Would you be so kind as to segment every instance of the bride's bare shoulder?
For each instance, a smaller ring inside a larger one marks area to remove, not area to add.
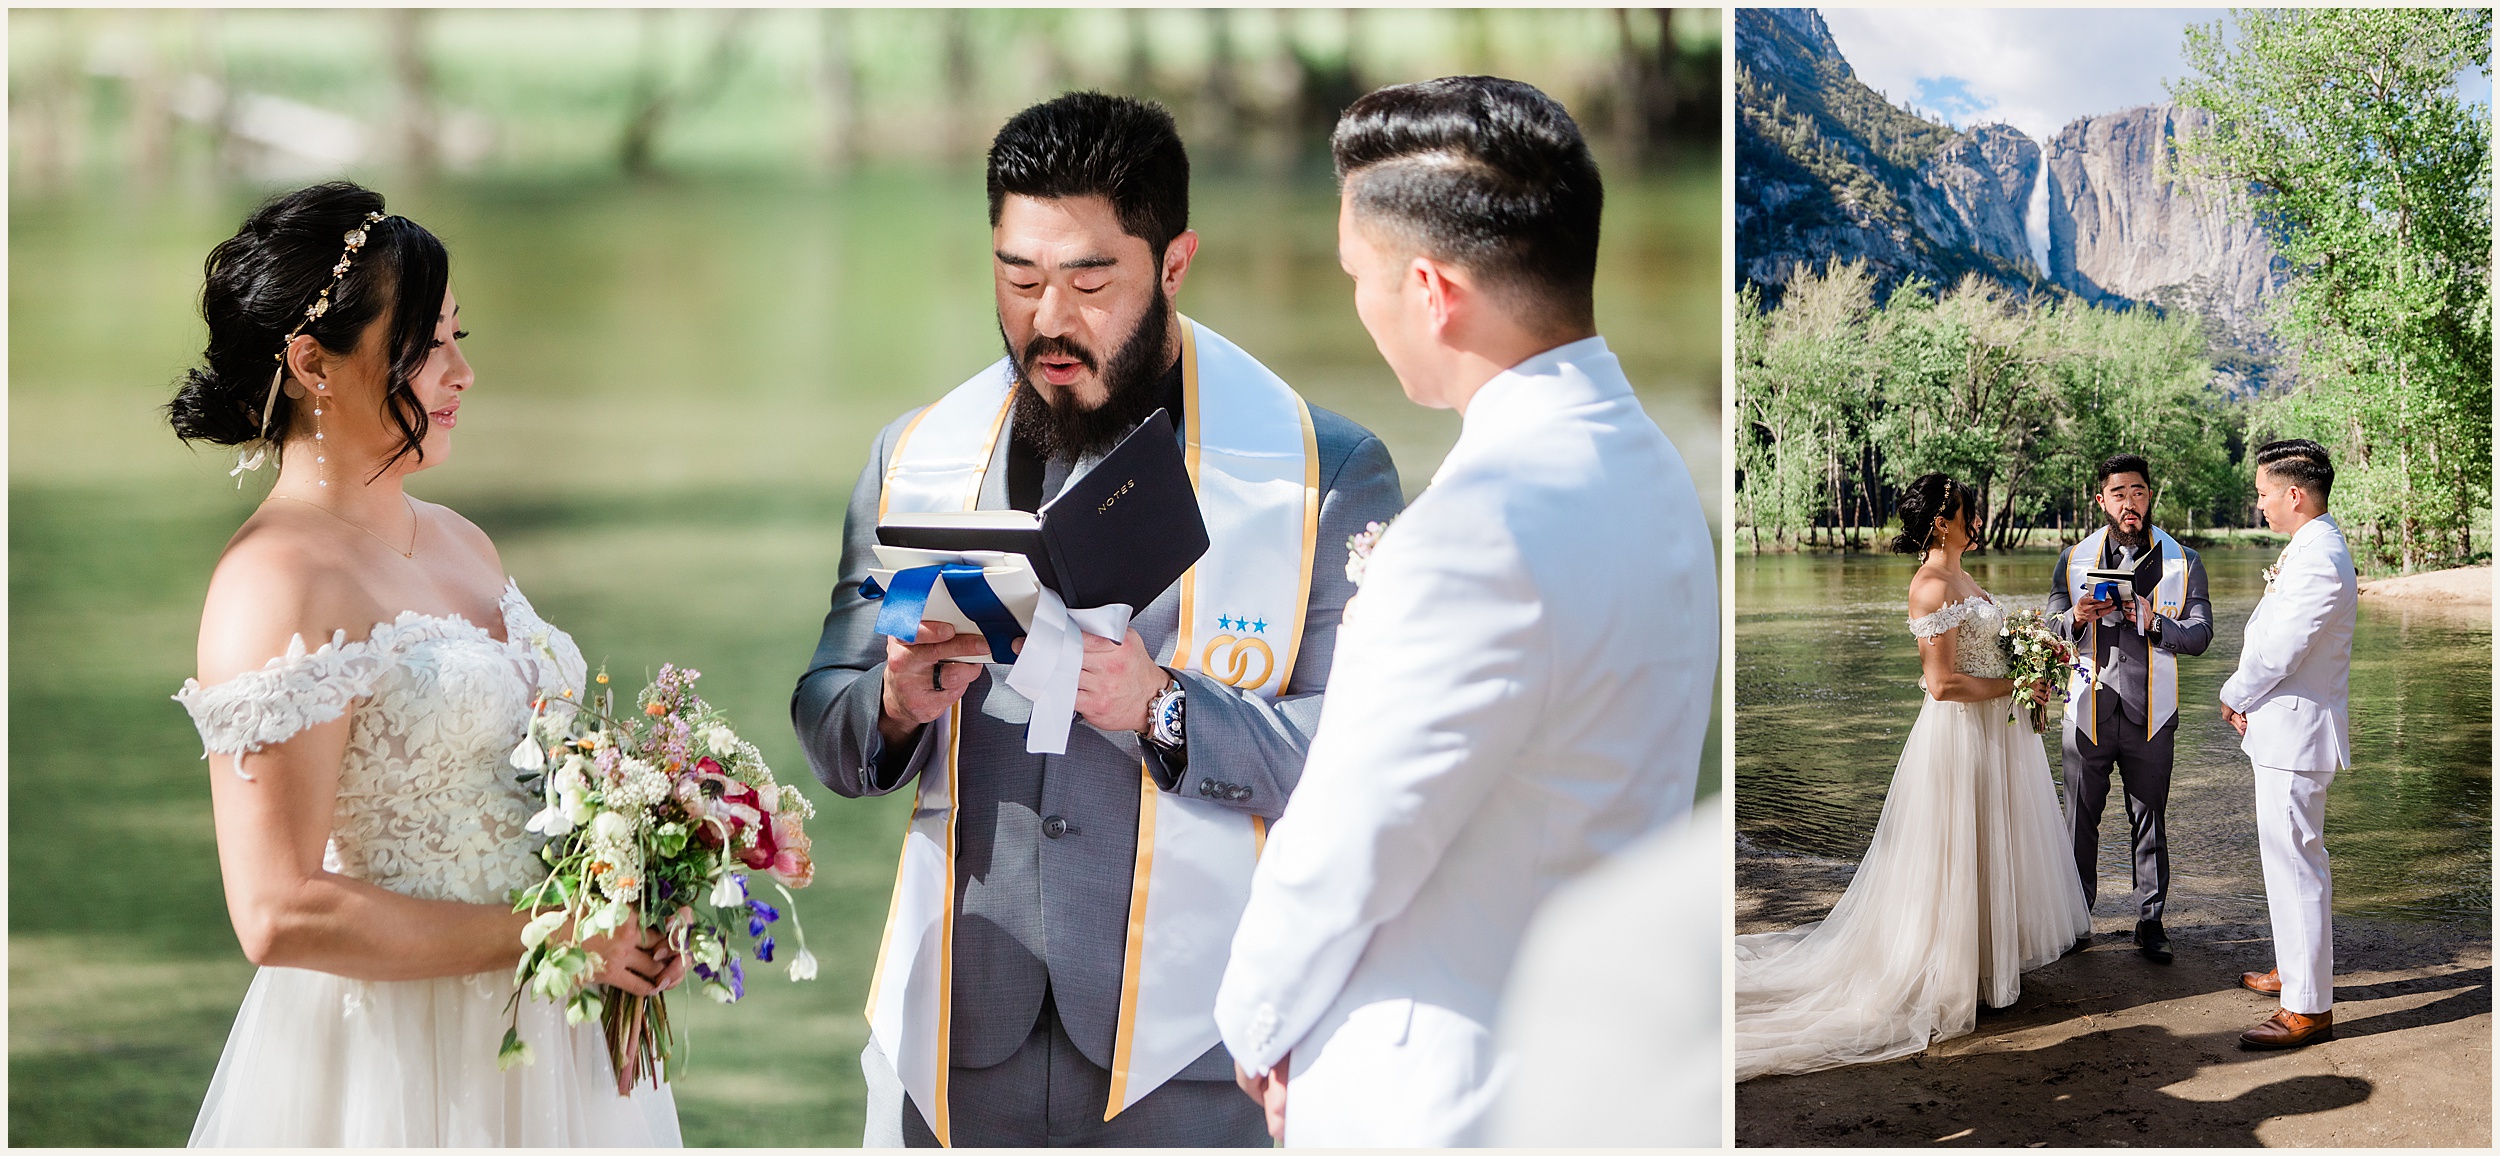
[[[1909,617],[1918,618],[1931,614],[1942,608],[1951,600],[1952,588],[1948,579],[1941,573],[1922,567],[1911,579],[1907,597]]]
[[[302,635],[308,648],[316,648],[341,629],[359,638],[380,618],[366,578],[348,564],[332,530],[312,520],[323,516],[317,509],[293,510],[273,502],[252,514],[229,542],[212,575],[204,602],[198,647],[199,679],[207,686],[260,666],[286,652],[292,638]]]

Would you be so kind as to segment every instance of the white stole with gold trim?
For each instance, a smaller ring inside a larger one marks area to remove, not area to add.
[[[1179,628],[1166,662],[1267,699],[1283,692],[1298,652],[1315,550],[1320,498],[1315,434],[1307,406],[1283,381],[1219,334],[1182,319],[1185,456],[1212,544],[1180,582]],[[1258,818],[1205,800],[1160,791],[1141,763],[1137,849],[1107,1119],[1116,1116],[1220,1042],[1212,1007],[1265,832]],[[962,707],[947,714],[945,781],[922,775],[867,1007],[871,1033],[941,1143],[951,1143],[946,1102],[953,909],[954,819]],[[972,509],[1012,405],[1012,367],[1004,358],[948,394],[907,427],[888,462],[879,514]]]
[[[2096,666],[2101,626],[2097,617],[2088,624],[2077,648],[2080,669],[2070,676],[2069,722],[2096,745],[2101,741],[2097,735],[2097,694],[2102,675]],[[2178,695],[2176,656],[2147,639],[2147,670],[2146,737],[2156,733],[2176,715]],[[2184,607],[2188,568],[2181,545],[2156,526],[2151,529],[2152,548],[2161,552],[2162,572],[2152,599],[2154,613],[2175,619]],[[2091,584],[2086,573],[2100,564],[2109,528],[2105,525],[2078,543],[2068,554],[2066,569],[2070,598],[2078,603],[2086,598]],[[2122,622],[2120,629],[2135,629]]]

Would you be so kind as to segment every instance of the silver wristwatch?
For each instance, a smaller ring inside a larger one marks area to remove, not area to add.
[[[1173,678],[1166,688],[1156,694],[1147,705],[1147,726],[1142,735],[1146,740],[1167,751],[1179,749],[1185,745],[1185,690],[1177,678]]]

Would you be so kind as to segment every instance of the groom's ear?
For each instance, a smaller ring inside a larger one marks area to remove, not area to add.
[[[1410,260],[1405,277],[1422,299],[1434,338],[1442,338],[1464,313],[1475,306],[1474,286],[1463,271],[1456,266],[1420,254]]]

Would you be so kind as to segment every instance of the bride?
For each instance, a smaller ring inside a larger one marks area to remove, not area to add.
[[[1909,631],[1917,638],[1927,697],[1906,742],[1870,845],[1845,894],[1821,923],[1735,938],[1736,1072],[1740,1080],[1895,1058],[1973,1030],[1978,1002],[2005,1008],[2019,997],[2021,972],[2049,963],[2091,928],[2041,741],[2016,714],[1997,633],[2008,613],[1962,569],[1961,555],[1977,540],[1979,517],[1971,491],[1941,473],[1913,481],[1899,503],[1903,529],[1894,549],[1923,557],[1908,589]]]
[[[258,965],[189,1141],[195,1146],[676,1145],[674,1101],[663,1087],[619,1097],[597,1021],[569,1027],[559,1006],[522,997],[517,1027],[536,1063],[497,1070],[526,916],[511,911],[508,892],[545,874],[526,824],[533,809],[507,762],[538,696],[581,695],[584,661],[570,638],[543,621],[504,575],[493,543],[458,513],[403,493],[405,475],[443,461],[472,373],[460,351],[445,251],[435,236],[353,184],[328,183],[272,199],[208,257],[203,303],[210,344],[167,410],[182,439],[243,447],[237,474],[274,455],[280,465],[269,496],[233,536],[210,581],[198,644],[199,674],[175,696],[190,712],[209,754],[218,853],[230,916],[245,953]],[[675,984],[685,963],[648,931],[591,941],[603,964],[596,981],[646,996]]]

